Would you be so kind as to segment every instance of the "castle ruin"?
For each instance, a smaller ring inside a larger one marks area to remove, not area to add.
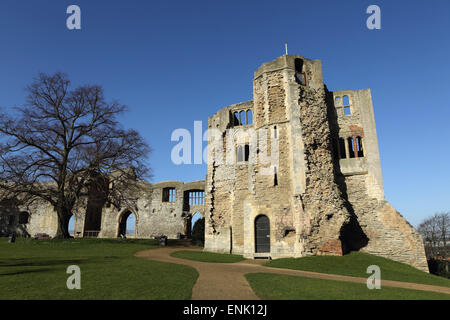
[[[171,181],[153,184],[142,182],[142,193],[135,196],[135,205],[129,208],[108,207],[104,205],[80,208],[75,211],[75,236],[118,237],[123,233],[123,225],[128,215],[134,214],[136,218],[135,237],[149,238],[162,233],[170,238],[189,237],[191,216],[198,211],[205,217],[205,251],[240,254],[247,258],[266,258],[299,257],[311,255],[340,255],[357,250],[403,262],[428,272],[428,268],[421,236],[384,198],[384,193],[376,129],[370,89],[358,90],[329,91],[323,81],[321,61],[308,59],[298,55],[285,55],[263,65],[255,72],[253,82],[253,100],[225,107],[209,118],[208,170],[206,180],[187,183]],[[15,231],[30,234],[41,232],[55,235],[57,226],[56,213],[48,204],[36,202],[32,208],[15,208],[5,205],[0,210],[0,233]]]

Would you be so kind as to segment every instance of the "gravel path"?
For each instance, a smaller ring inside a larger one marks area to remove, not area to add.
[[[183,250],[203,250],[199,248],[172,247],[166,247],[158,249],[153,249],[141,251],[135,254],[136,257],[158,261],[187,265],[196,269],[199,274],[199,278],[193,288],[192,296],[192,300],[255,300],[259,299],[255,294],[243,275],[250,273],[272,273],[284,275],[299,276],[313,278],[361,283],[366,284],[367,278],[328,274],[305,271],[274,268],[262,266],[265,260],[246,260],[235,263],[209,263],[182,259],[170,256],[171,252]],[[450,288],[431,285],[420,284],[386,280],[382,280],[381,285],[386,286],[450,294]]]

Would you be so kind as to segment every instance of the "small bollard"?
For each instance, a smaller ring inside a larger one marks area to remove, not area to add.
[[[16,239],[16,235],[14,233],[10,234],[10,235],[8,239],[8,242],[11,243],[15,243]]]

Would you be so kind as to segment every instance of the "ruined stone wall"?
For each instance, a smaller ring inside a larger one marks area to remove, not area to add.
[[[335,104],[337,121],[329,120],[337,126],[338,136],[346,140],[350,137],[358,136],[362,137],[364,155],[361,157],[349,158],[349,147],[346,142],[346,158],[338,160],[338,175],[342,175],[339,179],[341,188],[353,214],[357,217],[357,222],[367,238],[366,244],[359,250],[369,253],[412,265],[421,270],[428,271],[424,248],[421,236],[384,198],[380,162],[372,102],[370,95],[370,90],[346,90],[333,93]],[[344,114],[342,100],[335,97],[349,96],[350,114]]]
[[[57,227],[57,214],[49,204],[43,201],[35,201],[29,207],[21,206],[17,206],[12,204],[4,205],[0,205],[0,236],[8,236],[9,234],[14,232],[16,235],[26,237],[39,233],[46,233],[53,237],[56,233]],[[29,213],[28,222],[24,224],[20,223],[20,218],[19,220],[20,213]],[[11,225],[10,223],[10,216],[14,217]]]
[[[348,198],[358,219],[360,225],[369,240],[368,244],[360,250],[361,251],[384,257],[411,265],[421,270],[428,272],[428,267],[425,255],[424,246],[420,234],[386,201],[368,197],[366,183],[367,175],[353,175],[345,178]]]
[[[384,200],[384,194],[377,136],[370,89],[363,90],[346,90],[333,92],[335,115],[336,119],[330,119],[330,123],[337,126],[338,137],[345,140],[345,149],[346,157],[339,160],[340,170],[344,175],[364,174],[368,176],[366,188],[370,196],[380,200]],[[358,157],[358,153],[354,159],[349,157],[351,151],[348,142],[347,138],[354,138],[359,136],[362,140],[362,149],[364,153],[363,157]],[[348,97],[350,114],[344,114],[343,97]]]
[[[150,238],[162,234],[174,239],[182,235],[187,235],[191,216],[197,211],[204,216],[204,205],[186,206],[184,197],[189,190],[204,190],[206,181],[197,181],[189,183],[170,181],[152,185],[146,182],[141,183],[139,192],[130,196],[127,207],[119,208],[107,204],[103,207],[89,214],[97,214],[101,222],[98,238],[118,238],[119,222],[123,216],[131,212],[135,217],[135,238]],[[4,237],[13,232],[20,236],[34,236],[38,233],[44,233],[53,237],[57,230],[57,214],[47,202],[41,200],[33,202],[29,207],[17,207],[13,205],[0,206],[0,232]],[[85,222],[88,209],[87,201],[83,201],[72,212],[75,217],[74,232],[74,237],[81,237],[86,236]],[[174,187],[176,196],[174,202],[163,202],[162,190],[167,187]],[[25,224],[19,224],[19,212],[29,212],[29,221]],[[15,218],[13,224],[9,226],[9,218],[12,214]]]
[[[186,183],[175,181],[158,182],[152,185],[148,184],[143,184],[141,188],[142,192],[130,206],[126,208],[103,208],[102,221],[102,231],[99,237],[117,237],[118,233],[118,226],[121,216],[130,212],[135,215],[135,236],[138,238],[151,238],[158,235],[166,235],[169,239],[174,239],[180,236],[186,236],[189,232],[191,216],[197,211],[204,216],[204,205],[198,205],[191,208],[186,204],[185,200],[186,192],[193,190],[204,190],[205,186],[205,181],[199,181]],[[175,188],[175,197],[173,202],[163,201],[163,192],[164,188]]]
[[[205,250],[210,251],[224,253],[231,253],[232,248],[231,231],[232,193],[234,174],[233,167],[226,164],[226,144],[225,131],[230,121],[230,113],[227,109],[221,116],[214,119],[209,118],[209,129],[214,128],[221,131],[220,137],[215,137],[221,142],[223,137],[224,144],[219,143],[216,149],[209,146],[208,151],[208,171],[206,180],[205,201]]]
[[[305,210],[310,219],[307,246],[309,252],[315,254],[344,254],[340,237],[342,227],[350,221],[350,214],[347,210],[341,194],[335,179],[332,154],[331,135],[328,121],[325,88],[312,88],[304,87],[301,92],[300,101],[300,115],[307,167],[305,171],[306,179],[306,190],[302,196]]]
[[[183,213],[183,183],[169,183],[159,183],[153,186],[153,191],[150,200],[149,206],[150,210],[138,210],[143,213],[140,219],[142,227],[139,228],[140,236],[149,237],[153,234],[164,234],[171,238],[176,238],[178,233],[185,234],[186,223],[185,216]],[[175,202],[162,202],[162,190],[167,187],[175,187]]]

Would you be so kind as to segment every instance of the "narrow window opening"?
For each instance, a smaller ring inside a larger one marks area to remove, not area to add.
[[[274,126],[274,138],[277,139],[278,137],[277,126]]]
[[[351,115],[351,111],[350,106],[344,106],[344,114],[347,115]]]
[[[250,150],[249,146],[247,143],[245,146],[245,161],[248,161],[249,160]]]
[[[344,96],[343,98],[344,112],[345,115],[351,115],[350,101],[348,96]]]
[[[240,145],[238,146],[237,147],[237,162],[242,162],[244,160],[243,149],[241,145]]]
[[[278,178],[277,171],[277,167],[274,167],[274,186],[278,186]]]
[[[343,105],[346,106],[350,106],[350,101],[348,96],[343,96]]]
[[[252,124],[253,122],[253,117],[252,112],[253,111],[249,110],[247,112],[247,124]]]
[[[348,138],[348,144],[350,156],[350,158],[355,158],[354,140],[353,138],[352,138]]]
[[[244,125],[246,124],[245,113],[246,112],[242,111],[239,114],[239,121],[240,125]]]
[[[239,124],[239,115],[236,111],[233,115],[233,124],[234,126],[238,126]]]
[[[298,58],[296,59],[295,60],[295,79],[298,84],[304,85],[306,84],[305,75],[303,71],[303,60]]]
[[[356,139],[357,143],[357,147],[358,157],[364,157],[363,147],[362,142],[362,138],[358,136]]]
[[[244,144],[246,145],[238,145],[236,150],[237,156],[237,162],[247,162],[249,159],[250,152],[250,148],[248,144]]]

